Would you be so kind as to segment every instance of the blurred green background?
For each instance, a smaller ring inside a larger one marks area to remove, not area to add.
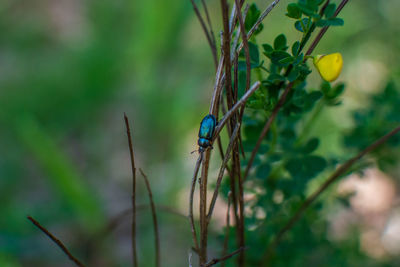
[[[30,1],[2,0],[0,4],[0,266],[72,266],[64,254],[25,219],[27,215],[33,216],[66,243],[76,255],[95,266],[130,266],[130,218],[125,216],[116,229],[98,237],[103,226],[114,216],[130,207],[131,180],[129,154],[123,120],[123,112],[127,114],[131,122],[137,164],[149,177],[157,203],[170,206],[182,213],[187,214],[187,193],[196,156],[189,153],[195,149],[198,123],[208,110],[214,79],[213,61],[205,38],[188,0],[115,1],[43,0]],[[316,50],[316,54],[342,52],[345,64],[340,80],[348,84],[342,106],[325,110],[313,131],[322,137],[321,152],[344,155],[350,151],[343,145],[342,134],[355,126],[351,111],[371,107],[370,95],[380,93],[390,80],[398,84],[400,73],[400,2],[396,0],[378,1],[350,1],[341,14],[345,26],[330,29]],[[364,261],[379,264],[380,260],[393,263],[400,252],[400,209],[398,189],[399,163],[385,177],[394,193],[390,203],[381,215],[378,230],[361,219],[369,209],[359,211],[354,203],[345,211],[351,223],[358,226],[354,255],[362,254]],[[187,255],[191,242],[189,226],[186,219],[160,210],[162,266],[187,266]],[[293,29],[293,22],[284,16],[287,2],[282,0],[264,23],[265,31],[257,38],[260,43],[269,42],[280,33],[285,32],[291,42],[300,37]],[[153,266],[153,233],[148,208],[138,210],[138,237],[140,261],[143,266]],[[207,1],[216,33],[221,29],[219,1]],[[394,238],[386,242],[383,227],[391,220],[395,220]],[[138,204],[149,203],[140,176]],[[338,210],[327,210],[327,218],[336,223]],[[318,74],[312,74],[315,88],[321,83]],[[261,10],[271,1],[256,1]],[[367,197],[363,205],[373,204],[375,200]],[[221,224],[216,223],[215,230],[221,230]],[[218,242],[210,247],[218,248]]]

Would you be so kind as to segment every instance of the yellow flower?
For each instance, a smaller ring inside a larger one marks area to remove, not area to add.
[[[313,62],[320,74],[323,79],[329,82],[331,82],[337,79],[340,74],[342,69],[343,63],[342,55],[339,53],[332,53],[334,54],[324,55],[318,55],[315,57]]]

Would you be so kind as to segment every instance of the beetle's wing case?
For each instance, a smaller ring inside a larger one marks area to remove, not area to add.
[[[214,116],[209,114],[210,115],[205,116],[201,122],[199,132],[199,136],[200,138],[204,138],[210,140],[211,140],[214,133],[215,128],[216,124],[216,120]]]

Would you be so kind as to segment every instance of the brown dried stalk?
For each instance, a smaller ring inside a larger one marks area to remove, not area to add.
[[[218,62],[217,55],[216,46],[212,39],[211,34],[208,30],[206,25],[194,0],[191,0],[192,5],[194,10],[197,17],[206,36],[208,42],[211,49],[214,61],[215,66],[217,66]]]
[[[210,204],[208,213],[207,218],[207,222],[209,223],[211,219],[213,211],[216,201],[218,197],[220,185],[225,171],[226,166],[230,158],[230,154],[239,131],[240,125],[241,124],[237,123],[235,129],[234,129],[227,149],[225,155],[225,157],[221,165],[217,180],[216,185],[212,199]]]
[[[80,267],[84,267],[85,265],[80,262],[77,258],[72,255],[62,242],[58,239],[44,227],[38,222],[33,218],[30,216],[26,217],[37,227],[53,241],[69,258],[71,260],[78,266]]]
[[[213,139],[215,139],[218,135],[227,121],[234,113],[239,108],[243,105],[245,104],[245,103],[252,94],[260,87],[261,83],[258,81],[251,86],[251,87],[242,97],[223,117],[218,123],[215,130],[214,137]]]
[[[200,266],[208,267],[216,264],[220,262],[224,261],[228,259],[245,250],[247,248],[242,247],[225,256],[217,259],[213,259],[205,264]]]
[[[132,140],[128,118],[124,112],[124,118],[128,140],[129,149],[131,162],[132,178],[132,214],[131,235],[132,248],[133,266],[136,267],[138,266],[137,255],[136,234],[136,171],[134,157],[133,147]]]
[[[228,203],[226,217],[226,228],[224,240],[223,249],[222,255],[225,255],[227,253],[228,247],[229,236],[230,228],[230,213],[232,196],[232,192],[230,191],[228,194]],[[221,262],[221,267],[224,267],[225,265],[225,261]]]
[[[207,232],[208,234],[207,225],[206,211],[207,203],[207,187],[208,173],[210,158],[211,151],[212,150],[208,149],[204,152],[205,154],[203,161],[200,182],[200,204],[199,208],[200,212],[200,238],[199,255],[200,265],[207,263]]]
[[[155,239],[155,243],[156,259],[155,258],[156,263],[156,267],[160,267],[160,247],[159,234],[157,218],[155,205],[153,199],[153,197],[150,184],[147,177],[141,169],[139,167],[139,170],[144,179],[145,183],[147,189],[150,202],[152,215]]]
[[[191,227],[192,236],[195,249],[198,253],[199,249],[199,246],[196,232],[194,219],[193,214],[193,201],[196,183],[198,173],[202,160],[203,156],[203,152],[200,154],[196,163],[194,174],[192,180],[190,196],[189,205],[189,219]]]

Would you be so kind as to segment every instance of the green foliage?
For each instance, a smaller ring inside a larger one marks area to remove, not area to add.
[[[249,31],[258,19],[260,17],[261,13],[260,9],[258,8],[256,4],[252,3],[254,4],[251,4],[246,17],[245,22],[245,28],[247,32]],[[258,28],[255,32],[256,35],[261,32],[263,28],[263,24],[260,24]]]
[[[244,169],[265,122],[269,117],[284,89],[292,82],[293,87],[257,153],[249,177],[251,188],[246,189],[256,196],[248,205],[253,214],[246,218],[246,224],[251,226],[247,233],[249,246],[258,248],[257,253],[248,252],[248,263],[252,266],[260,266],[262,258],[260,253],[307,197],[309,185],[332,171],[336,165],[344,160],[337,156],[320,153],[319,146],[324,137],[309,136],[309,130],[323,108],[334,108],[342,103],[342,97],[346,86],[342,83],[331,83],[323,81],[317,90],[309,86],[309,76],[312,71],[302,49],[308,44],[311,34],[319,27],[344,25],[343,20],[334,16],[337,7],[333,2],[325,6],[324,13],[321,9],[326,0],[300,0],[288,4],[286,16],[295,20],[293,29],[302,33],[302,37],[291,44],[283,33],[275,37],[272,43],[263,43],[260,47],[261,53],[254,52],[259,47],[251,43],[252,71],[262,78],[262,86],[250,99],[247,104],[249,110],[243,120],[243,142],[245,157],[241,163]],[[313,206],[277,249],[269,264],[273,266],[304,266],[315,262],[319,266],[348,266],[347,258],[351,252],[345,252],[340,248],[345,244],[336,244],[327,240],[328,230],[326,218],[322,216],[322,208],[325,203],[321,201]],[[358,126],[346,137],[346,146],[361,149],[385,133],[399,122],[400,107],[400,98],[391,82],[385,90],[384,96],[374,96],[371,104],[375,109],[356,113],[354,117]],[[348,207],[350,195],[336,198],[334,203]],[[387,151],[389,146],[400,145],[400,138],[395,138],[379,151]],[[353,251],[357,251],[358,243],[349,239],[345,245]],[[368,261],[363,254],[355,252],[350,256],[360,261]],[[261,212],[267,215],[266,219],[257,215]],[[361,163],[354,171],[367,165]],[[382,157],[383,161],[388,162],[388,157]],[[258,10],[253,4],[252,10]],[[391,153],[389,157],[396,158]],[[224,190],[228,193],[227,185]],[[290,259],[284,255],[291,255]]]
[[[365,148],[370,142],[389,132],[389,131],[397,126],[400,120],[400,96],[394,81],[389,81],[383,91],[373,95],[370,98],[370,104],[371,108],[354,112],[353,118],[355,126],[354,129],[345,136],[344,141],[345,146],[349,148],[355,148],[358,150]],[[400,145],[400,138],[398,134],[374,152],[378,165],[381,169],[386,170],[393,168],[398,161],[399,154],[398,149]]]

